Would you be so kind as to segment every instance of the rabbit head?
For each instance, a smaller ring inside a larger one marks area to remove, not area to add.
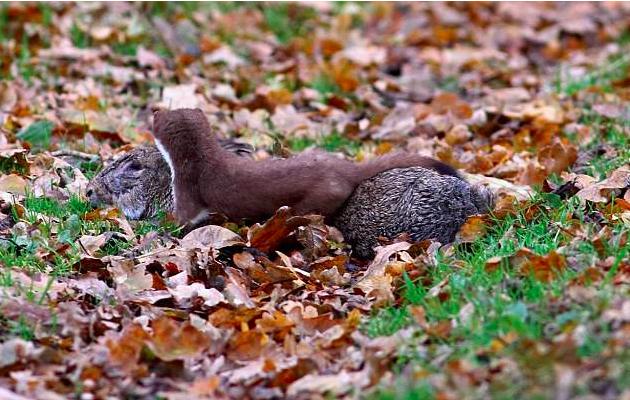
[[[130,219],[140,219],[152,217],[160,210],[172,211],[172,201],[170,172],[166,163],[155,146],[137,148],[112,161],[94,178],[87,188],[86,194],[92,206],[115,205]]]

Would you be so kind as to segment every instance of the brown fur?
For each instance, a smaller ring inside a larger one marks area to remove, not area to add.
[[[221,213],[234,220],[245,218],[259,220],[267,217],[282,206],[291,206],[298,214],[315,213],[331,216],[342,206],[357,186],[362,181],[389,169],[419,166],[433,169],[446,174],[458,176],[454,170],[439,161],[413,154],[399,153],[386,156],[362,163],[354,163],[322,152],[309,151],[288,159],[256,161],[240,157],[221,148],[215,136],[207,133],[211,131],[207,119],[200,109],[179,109],[171,111],[157,111],[154,115],[154,137],[165,159],[170,159],[175,197],[175,214],[180,223],[196,221],[206,212]]]

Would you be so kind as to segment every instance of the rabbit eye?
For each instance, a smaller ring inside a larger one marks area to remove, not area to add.
[[[137,171],[142,169],[142,165],[138,163],[134,162],[130,164],[129,164],[126,169],[133,171]]]
[[[128,178],[136,179],[140,177],[144,171],[144,166],[140,163],[136,162],[132,162],[130,163],[125,165],[121,170],[121,176]]]

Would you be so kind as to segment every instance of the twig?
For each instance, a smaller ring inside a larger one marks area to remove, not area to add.
[[[67,150],[58,150],[51,153],[52,156],[57,157],[73,157],[78,158],[89,161],[97,161],[101,158],[98,155],[81,152],[80,151],[65,149]]]

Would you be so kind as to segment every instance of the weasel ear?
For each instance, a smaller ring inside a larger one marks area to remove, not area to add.
[[[155,125],[155,121],[163,114],[165,110],[162,108],[154,105],[154,106],[151,107],[151,109],[153,117],[153,122]]]

